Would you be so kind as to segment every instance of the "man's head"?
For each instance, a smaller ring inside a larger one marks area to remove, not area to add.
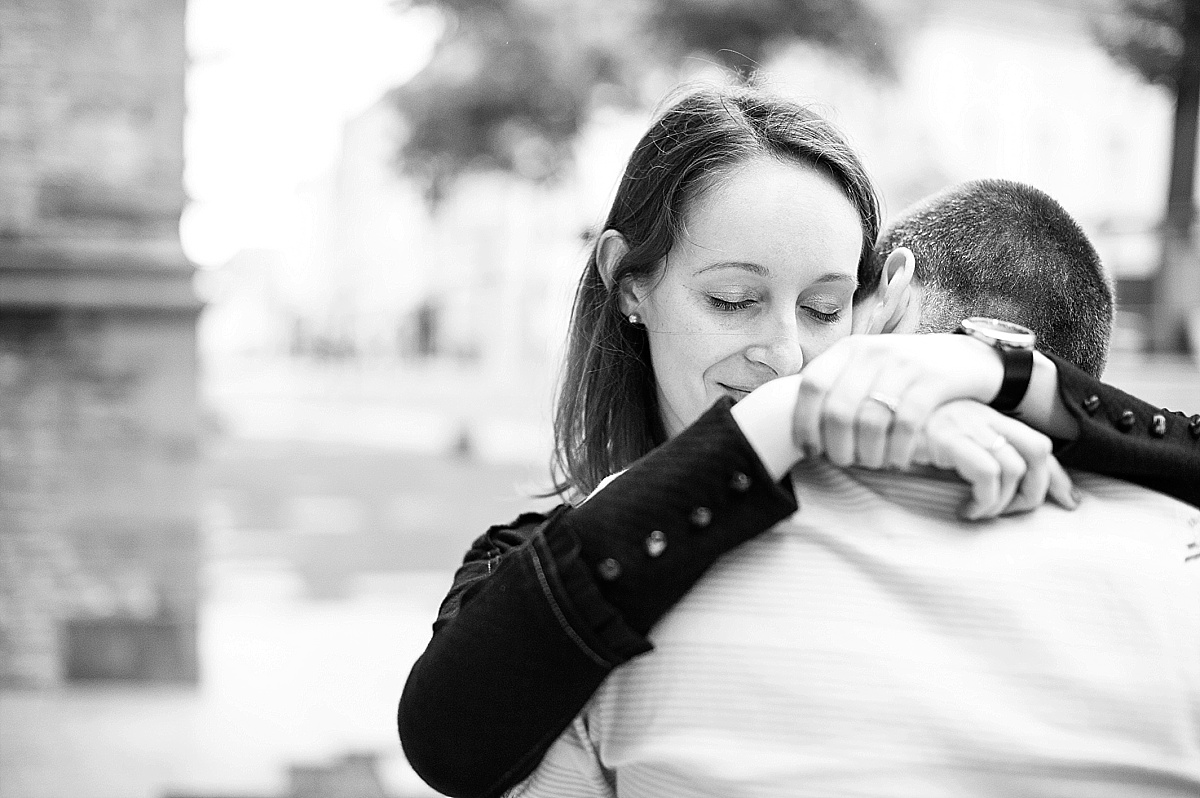
[[[1098,377],[1105,364],[1114,311],[1113,290],[1096,253],[1082,230],[1057,202],[1034,187],[1003,180],[983,180],[956,185],[908,209],[884,231],[874,250],[875,274],[882,274],[887,256],[898,247],[910,248],[916,258],[912,280],[916,295],[914,311],[895,331],[952,332],[962,318],[975,315],[996,317],[1027,326],[1038,335],[1038,348],[1062,357]],[[886,286],[860,286],[860,297],[886,291]]]

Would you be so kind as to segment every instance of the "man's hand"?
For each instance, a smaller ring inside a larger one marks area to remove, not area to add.
[[[964,519],[975,520],[1028,511],[1042,504],[1048,496],[1063,507],[1074,510],[1078,505],[1070,478],[1052,454],[1052,445],[1049,438],[1024,424],[976,401],[956,400],[940,406],[931,413],[923,430],[918,433],[913,462],[956,471],[972,488],[972,498],[959,512]]]
[[[968,336],[950,334],[892,335],[854,335],[839,341],[804,368],[793,419],[793,433],[796,446],[810,454],[824,454],[838,466],[857,464],[872,468],[888,466],[903,468],[912,461],[917,435],[936,408],[954,399],[992,400],[1003,378],[1003,364],[991,347]]]

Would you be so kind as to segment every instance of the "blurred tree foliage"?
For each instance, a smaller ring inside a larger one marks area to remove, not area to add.
[[[892,59],[884,43],[884,25],[865,0],[397,0],[400,6],[432,6],[443,14],[447,27],[429,63],[416,77],[389,95],[405,120],[406,132],[398,159],[403,172],[424,184],[430,204],[437,205],[458,176],[469,171],[500,170],[535,181],[552,180],[570,163],[572,145],[592,110],[599,104],[637,106],[646,75],[677,71],[686,56],[699,54],[747,80],[771,52],[796,40],[826,46],[872,74],[891,75]]]
[[[1115,8],[1116,12],[1098,16],[1094,27],[1097,40],[1117,62],[1136,71],[1148,82],[1171,89],[1175,88],[1183,54],[1184,8],[1188,0],[1119,0]]]
[[[1192,237],[1196,210],[1194,195],[1198,132],[1200,128],[1200,0],[1117,0],[1113,12],[1099,17],[1095,26],[1096,38],[1114,59],[1138,72],[1148,82],[1166,87],[1173,93],[1175,102],[1171,162],[1163,224],[1163,250],[1161,266],[1154,279],[1154,309],[1151,320],[1151,344],[1156,350],[1175,351],[1186,349],[1186,318],[1200,306],[1200,270]]]
[[[769,55],[771,49],[798,39],[829,47],[877,74],[891,74],[891,60],[883,45],[883,26],[872,10],[862,3],[839,0],[657,0],[649,19],[656,32],[676,45],[676,51],[714,54],[726,66],[747,76]]]

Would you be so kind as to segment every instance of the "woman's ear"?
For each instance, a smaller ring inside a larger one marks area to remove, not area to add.
[[[626,315],[636,312],[641,300],[635,293],[635,281],[628,278],[617,284],[616,274],[621,262],[629,251],[629,247],[623,236],[615,230],[607,229],[601,235],[597,243],[596,256],[598,270],[605,287],[610,291],[615,289],[619,291],[618,302],[622,313]]]
[[[855,313],[854,333],[876,334],[892,332],[915,307],[914,287],[912,281],[915,268],[915,257],[907,247],[898,247],[890,253],[883,267],[879,283],[872,297],[864,303],[863,314]]]
[[[615,274],[618,267],[629,250],[628,244],[620,233],[612,229],[606,229],[600,236],[596,246],[596,261],[600,276],[606,289],[613,290],[616,282]]]

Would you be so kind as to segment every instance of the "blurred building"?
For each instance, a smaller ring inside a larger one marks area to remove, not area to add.
[[[1058,199],[1086,230],[1118,284],[1123,310],[1146,311],[1146,281],[1158,266],[1161,245],[1157,228],[1164,212],[1170,157],[1173,93],[1145,84],[1133,71],[1116,63],[1096,42],[1093,28],[1116,5],[1108,0],[884,0],[878,5],[892,14],[898,80],[890,85],[851,80],[826,54],[808,50],[780,60],[779,76],[807,95],[828,104],[864,154],[884,198],[886,216],[893,216],[927,193],[961,180],[997,177],[1032,183]],[[1137,345],[1126,337],[1113,344]]]
[[[196,676],[195,623],[197,603],[195,321],[199,306],[191,289],[191,269],[180,249],[185,0],[62,0],[51,3],[0,3],[0,417],[0,686],[47,686],[78,678],[193,680]]]
[[[940,187],[971,178],[999,177],[1029,182],[1056,197],[1085,227],[1122,289],[1124,307],[1136,306],[1138,286],[1158,264],[1157,224],[1163,209],[1170,147],[1171,97],[1113,62],[1094,41],[1091,23],[1110,6],[1105,0],[882,0],[877,5],[889,21],[896,78],[874,79],[826,50],[800,44],[774,56],[766,70],[779,89],[815,104],[845,130],[877,180],[889,216]],[[307,185],[304,196],[314,231],[308,252],[289,265],[287,283],[295,352],[337,352],[349,357],[431,358],[495,377],[496,391],[513,382],[537,391],[547,388],[554,374],[575,281],[584,260],[583,235],[600,223],[622,166],[649,116],[600,112],[579,144],[575,170],[556,184],[538,186],[504,175],[476,175],[462,180],[436,209],[424,205],[415,186],[400,179],[393,163],[402,127],[389,103],[381,102],[345,125],[340,162],[327,179]],[[223,346],[215,329],[201,341],[206,352]],[[261,285],[247,272],[243,290],[261,293]],[[223,302],[215,297],[210,312],[217,319]],[[281,306],[267,303],[257,312],[273,314]],[[281,328],[265,320],[258,327]]]

